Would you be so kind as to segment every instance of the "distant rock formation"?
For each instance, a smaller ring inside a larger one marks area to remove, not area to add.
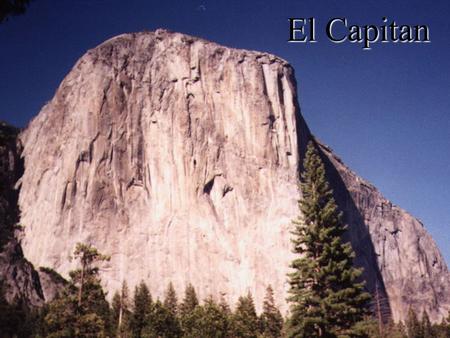
[[[90,242],[112,259],[102,267],[102,277],[111,295],[125,278],[131,287],[144,278],[155,297],[161,296],[170,280],[181,293],[188,281],[196,286],[201,297],[223,293],[230,303],[249,290],[253,293],[257,307],[261,308],[266,286],[272,284],[278,304],[286,311],[286,275],[292,256],[290,239],[291,219],[297,215],[298,175],[307,141],[313,138],[300,114],[294,71],[287,62],[270,54],[228,48],[190,36],[159,30],[155,32],[120,35],[87,52],[77,63],[61,84],[55,95],[21,135],[25,167],[19,201],[24,229],[23,249],[27,258],[37,266],[49,266],[66,276],[75,263],[67,259],[77,242]],[[320,146],[337,200],[349,225],[349,237],[357,253],[356,264],[364,267],[368,290],[373,292],[376,285],[387,295],[394,320],[403,319],[410,304],[418,311],[427,310],[433,320],[438,320],[450,310],[450,276],[444,260],[432,239],[417,220],[382,197],[378,191],[353,173],[326,146]]]

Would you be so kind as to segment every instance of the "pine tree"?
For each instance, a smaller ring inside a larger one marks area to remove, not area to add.
[[[199,312],[194,312],[199,306],[199,302],[196,293],[195,289],[191,283],[185,288],[185,295],[183,300],[179,308],[179,316],[182,329],[184,335],[186,335],[193,330],[196,324],[197,318]]]
[[[99,269],[96,264],[109,258],[99,253],[94,246],[78,243],[74,253],[75,258],[79,259],[81,266],[80,268],[69,273],[71,278],[68,284],[62,293],[53,301],[48,305],[48,312],[45,317],[45,322],[48,333],[47,337],[104,337],[109,331],[109,305],[106,300],[100,281],[98,274]]]
[[[188,330],[184,331],[184,337],[195,338],[199,337],[206,338],[224,338],[229,337],[229,318],[222,310],[218,304],[214,301],[212,297],[208,297],[204,302],[203,306],[196,306],[190,316],[190,324]]]
[[[435,335],[433,331],[432,325],[427,312],[426,309],[423,313],[422,318],[421,327],[423,338],[431,338],[435,337]]]
[[[396,323],[391,320],[391,321],[388,322],[384,336],[381,338],[407,338],[407,336],[405,328],[402,322]]]
[[[196,293],[195,289],[192,284],[190,284],[186,287],[185,292],[185,296],[180,306],[180,315],[182,316],[187,314],[191,312],[195,309],[195,307],[199,305],[199,302]]]
[[[420,323],[414,310],[410,307],[408,311],[406,325],[407,334],[408,338],[423,338],[423,333],[421,323]]]
[[[357,334],[352,328],[355,324],[363,319],[370,296],[363,291],[363,283],[356,282],[363,271],[353,266],[354,253],[350,243],[343,243],[342,237],[346,229],[341,220],[341,216],[326,178],[325,167],[313,142],[308,144],[300,186],[303,197],[299,202],[299,207],[302,216],[293,221],[295,228],[292,232],[293,236],[294,252],[297,256],[291,264],[293,272],[289,274],[290,294],[288,300],[291,304],[291,317],[289,321],[288,337],[336,337],[353,336]]]
[[[229,336],[229,326],[230,328],[229,318],[227,314],[214,300],[210,295],[205,301],[203,306],[204,312],[203,326],[206,328],[202,331],[208,334],[204,337],[219,338],[225,338]]]
[[[449,310],[447,317],[448,318],[444,318],[439,326],[439,330],[441,333],[442,337],[449,338],[450,338],[450,312]]]
[[[177,315],[178,306],[178,302],[176,293],[172,283],[171,281],[168,286],[165,294],[164,303],[164,307],[171,312],[173,316]]]
[[[59,296],[49,303],[48,308],[48,312],[44,318],[46,337],[52,338],[53,337],[74,337],[75,332],[76,312],[76,288],[72,285],[65,288]]]
[[[133,314],[132,312],[130,327],[131,325],[132,336],[136,338],[140,338],[143,330],[146,325],[152,311],[153,301],[149,290],[147,286],[144,281],[141,281],[140,284],[135,287],[133,302]]]
[[[239,297],[237,306],[235,311],[232,317],[232,322],[233,336],[241,338],[256,338],[259,332],[258,318],[256,312],[252,296],[250,292],[244,297]]]
[[[175,338],[181,337],[181,328],[178,320],[175,315],[158,300],[157,300],[152,309],[150,316],[146,322],[146,324],[142,331],[142,337]]]
[[[366,317],[364,321],[359,322],[355,327],[355,329],[359,330],[359,336],[365,337],[376,338],[408,338],[405,331],[403,324],[401,322],[397,324],[391,321],[387,323],[384,327],[382,334],[380,334],[378,318],[372,317]]]
[[[375,338],[387,338],[384,336],[380,336],[379,333],[378,322],[375,318],[370,316],[366,316],[363,320],[354,325],[353,329],[357,332],[356,336]]]
[[[121,293],[117,291],[116,291],[113,296],[111,303],[111,308],[112,324],[115,331],[118,332],[118,329],[120,325],[119,323],[120,321],[120,315],[122,306]],[[118,333],[117,336],[119,335]]]
[[[131,316],[130,305],[129,292],[127,284],[124,280],[122,284],[121,292],[116,292],[113,297],[112,302],[112,314],[113,330],[116,337],[121,338],[126,338],[131,337],[130,328],[130,322]]]
[[[266,295],[263,304],[263,312],[261,316],[261,323],[262,325],[261,330],[263,334],[263,337],[274,338],[281,337],[281,334],[283,326],[283,318],[279,310],[275,305],[274,297],[274,293],[270,284],[266,290]]]
[[[230,320],[232,313],[230,307],[225,298],[225,293],[222,293],[220,297],[219,306],[220,309],[223,314]]]

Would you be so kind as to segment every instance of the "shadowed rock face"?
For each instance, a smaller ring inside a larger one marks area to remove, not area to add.
[[[41,306],[44,302],[44,297],[41,288],[38,275],[31,264],[24,258],[21,246],[17,238],[19,215],[19,210],[17,206],[18,191],[14,187],[18,178],[22,175],[23,167],[20,158],[20,147],[17,146],[16,139],[19,130],[0,122],[0,279],[1,291],[8,302],[12,302],[17,299],[23,299],[27,305],[34,306]]]
[[[344,211],[345,221],[351,226],[349,235],[357,255],[356,260],[357,264],[364,267],[377,265],[379,274],[382,280],[371,278],[366,279],[369,290],[374,290],[376,281],[381,292],[381,301],[384,296],[388,299],[394,320],[404,320],[410,306],[420,314],[425,310],[429,313],[432,320],[437,321],[447,316],[450,309],[450,276],[446,263],[434,241],[426,231],[422,223],[402,209],[385,199],[375,187],[359,177],[352,171],[326,146],[320,145],[339,204]]]
[[[91,242],[112,259],[102,267],[104,283],[111,295],[125,278],[131,287],[144,278],[155,296],[161,296],[170,280],[181,293],[188,281],[196,286],[201,297],[223,294],[232,303],[249,290],[254,294],[257,307],[261,308],[266,286],[272,284],[280,306],[286,311],[286,274],[292,257],[289,231],[291,219],[297,215],[297,179],[303,152],[311,135],[299,112],[293,69],[283,60],[268,54],[227,48],[189,36],[160,30],[153,32],[118,36],[87,52],[63,81],[54,97],[21,135],[25,167],[19,201],[25,233],[23,247],[27,258],[38,266],[48,266],[64,274],[74,267],[68,258],[77,242]],[[394,317],[402,319],[410,302],[420,311],[426,306],[433,319],[439,318],[449,306],[448,271],[433,241],[411,216],[392,205],[380,211],[378,207],[387,203],[373,187],[364,191],[363,182],[326,149],[322,148],[337,199],[350,226],[350,237],[358,253],[357,264],[365,267],[369,291],[376,285],[387,292]],[[423,262],[424,275],[413,277],[418,261]],[[411,247],[412,238],[421,238],[419,246]],[[400,235],[384,231],[402,228]],[[392,257],[398,251],[399,258]]]
[[[431,314],[431,318],[435,321],[447,316],[450,309],[450,275],[444,259],[432,238],[427,232],[422,223],[405,211],[384,198],[374,186],[360,178],[345,165],[329,148],[322,146],[322,150],[330,164],[341,178],[344,185],[334,187],[338,191],[345,189],[349,192],[347,197],[339,201],[345,206],[347,222],[353,227],[357,224],[364,224],[368,235],[373,245],[378,265],[392,310],[393,319],[403,321],[410,305],[420,314],[425,310]],[[367,252],[367,243],[364,248],[354,244],[356,251],[361,250]],[[363,256],[359,251],[358,261]],[[339,180],[333,180],[334,184]]]

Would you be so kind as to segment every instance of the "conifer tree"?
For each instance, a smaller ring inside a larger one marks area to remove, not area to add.
[[[195,289],[192,284],[188,284],[188,285],[185,290],[185,295],[183,300],[180,306],[180,315],[182,316],[187,314],[191,312],[195,309],[195,307],[199,305],[199,302],[196,293]]]
[[[408,338],[423,338],[423,335],[421,323],[420,323],[414,310],[410,307],[408,311],[406,323],[406,327],[407,333]]]
[[[396,323],[391,320],[387,323],[385,332],[382,338],[407,338],[406,331],[404,326],[402,322]]]
[[[275,305],[274,297],[274,293],[270,284],[266,290],[266,295],[263,304],[263,312],[261,316],[261,323],[262,325],[261,330],[263,334],[263,337],[274,338],[281,337],[281,334],[283,326],[283,318],[279,310]]]
[[[449,310],[448,316],[442,320],[442,321],[440,325],[438,325],[438,329],[440,334],[439,338],[450,338],[450,312]]]
[[[131,337],[131,333],[129,331],[130,321],[131,317],[130,304],[129,293],[127,283],[123,281],[120,293],[118,292],[115,293],[112,300],[112,320],[114,324],[114,328],[115,336],[119,338],[126,338]]]
[[[401,321],[397,323],[393,323],[391,322],[392,327],[393,325],[393,329],[389,332],[393,332],[392,337],[393,338],[407,338],[407,335],[406,328],[403,322]]]
[[[435,337],[435,335],[433,331],[432,325],[427,312],[426,309],[423,313],[422,318],[421,327],[423,338],[431,338]]]
[[[196,293],[195,289],[192,284],[188,284],[185,290],[185,295],[183,300],[179,308],[179,316],[182,329],[184,335],[186,335],[193,330],[196,321],[199,314],[199,312],[194,312],[199,306],[199,302]]]
[[[143,280],[135,288],[133,300],[133,311],[130,324],[133,338],[140,338],[143,330],[149,320],[153,305],[153,301],[149,290],[147,286]]]
[[[241,338],[256,338],[259,332],[258,318],[256,312],[253,299],[250,292],[244,297],[239,297],[236,309],[234,313],[232,318],[232,322],[233,336]]]
[[[357,323],[353,328],[357,334],[355,334],[355,336],[375,338],[386,338],[386,337],[379,334],[378,324],[377,320],[373,317],[369,316],[366,316],[363,320]]]
[[[142,331],[142,337],[174,338],[181,337],[181,329],[178,320],[175,315],[158,300],[157,300],[152,309],[152,311],[147,321],[145,326]]]
[[[121,294],[119,291],[116,291],[113,296],[111,303],[111,313],[113,330],[117,333],[116,336],[119,337],[120,318],[121,309],[122,305]]]
[[[209,337],[225,338],[229,336],[230,320],[226,309],[222,307],[214,301],[214,300],[210,295],[205,301],[203,306],[204,312],[204,325],[209,331]]]
[[[96,264],[109,258],[99,253],[94,246],[78,243],[74,253],[75,258],[79,259],[81,266],[80,268],[69,273],[71,278],[68,284],[60,296],[50,303],[48,307],[48,312],[45,317],[45,322],[48,333],[47,337],[104,337],[110,331],[109,324],[109,306],[105,298],[105,294],[101,286],[98,274],[99,270]]]
[[[177,315],[178,306],[178,302],[176,293],[174,288],[172,282],[170,282],[166,291],[165,296],[164,303],[164,307],[171,312],[173,316]]]
[[[224,338],[229,337],[229,319],[212,297],[208,297],[202,306],[196,306],[190,317],[190,325],[184,332],[184,337],[189,338],[195,338],[199,337],[206,338]]]
[[[291,317],[289,321],[288,336],[297,338],[324,337],[335,337],[356,336],[357,332],[353,328],[355,324],[363,319],[370,296],[363,291],[363,284],[356,282],[363,271],[353,266],[354,253],[350,243],[344,243],[342,237],[347,229],[341,221],[341,216],[326,178],[325,167],[313,142],[308,144],[300,186],[303,198],[299,201],[300,216],[294,221],[293,240],[294,247],[293,252],[298,255],[291,264],[293,271],[289,274],[290,294],[288,300],[291,304]]]
[[[356,325],[355,324],[355,329],[359,329],[359,336],[365,337],[376,338],[408,338],[405,331],[403,324],[401,322],[396,324],[392,321],[390,321],[386,324],[382,333],[380,334],[378,318],[372,317],[366,317],[364,321],[360,322]]]
[[[223,292],[220,297],[219,306],[220,309],[225,316],[230,320],[230,318],[232,314],[230,307],[225,298],[225,294]]]
[[[446,338],[450,338],[450,310],[447,317],[448,318],[443,319],[442,322],[441,327],[442,325],[442,331],[443,331]]]

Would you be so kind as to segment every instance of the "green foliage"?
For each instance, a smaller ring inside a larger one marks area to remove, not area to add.
[[[149,290],[147,286],[143,280],[139,285],[135,287],[133,302],[133,312],[131,320],[131,326],[132,336],[137,338],[141,337],[143,329],[146,325],[147,321],[149,320],[153,305],[153,301]]]
[[[18,337],[29,337],[35,325],[35,321],[38,315],[30,311],[21,298],[17,297],[13,300],[11,304],[8,303],[4,296],[3,281],[0,284],[0,332],[2,337],[12,337],[15,335]]]
[[[122,338],[127,338],[131,337],[131,330],[130,326],[131,316],[130,305],[129,292],[127,284],[124,280],[122,286],[120,293],[116,291],[113,297],[111,307],[111,315],[112,329],[114,333],[115,337]]]
[[[415,312],[412,308],[409,308],[406,323],[406,329],[408,338],[423,338],[423,332],[421,323],[419,321]]]
[[[190,284],[186,287],[185,291],[185,295],[183,300],[180,306],[180,316],[182,317],[192,312],[199,304],[195,289],[192,284]]]
[[[281,334],[283,326],[283,318],[279,310],[275,305],[273,288],[269,285],[266,290],[266,295],[263,304],[263,312],[260,319],[261,325],[260,329],[264,337],[270,338],[274,338],[281,337]]]
[[[219,307],[223,314],[229,319],[231,318],[232,313],[229,305],[226,300],[223,293],[221,295],[219,303]]]
[[[2,121],[0,121],[0,143],[10,142],[11,141],[15,141],[19,132],[19,129],[9,125],[6,123]],[[1,19],[0,18],[0,21],[1,23]],[[1,18],[1,14],[0,17]]]
[[[427,311],[424,311],[422,317],[421,327],[422,329],[423,338],[431,338],[435,337],[435,335],[433,331],[432,325],[429,318]]]
[[[181,337],[181,328],[177,319],[175,315],[158,300],[153,306],[149,317],[146,325],[143,329],[142,333],[142,337],[154,338],[158,337],[165,338],[174,338]]]
[[[357,331],[358,335],[363,337],[376,338],[407,338],[406,334],[405,329],[402,323],[394,324],[396,323],[391,322],[386,325],[383,325],[381,335],[380,334],[379,324],[377,319],[371,317],[367,317],[362,321],[358,322],[354,327],[354,330]]]
[[[308,144],[300,186],[303,197],[299,202],[301,216],[294,220],[293,240],[294,252],[297,256],[291,264],[293,271],[289,274],[290,294],[288,300],[291,304],[291,316],[288,329],[288,337],[350,337],[359,335],[352,327],[363,319],[370,296],[363,291],[363,284],[356,282],[363,271],[353,266],[354,253],[350,243],[343,243],[342,238],[346,230],[334,199],[333,194],[326,179],[325,167],[313,142]]]
[[[430,320],[426,311],[425,310],[420,321],[414,311],[410,309],[407,315],[406,327],[402,322],[396,323],[390,321],[389,323],[382,326],[382,333],[380,336],[377,319],[368,317],[363,321],[358,323],[357,327],[366,337],[373,338],[422,338],[426,337],[431,338],[450,338],[450,331],[445,319],[439,324],[431,324]]]
[[[447,318],[443,320],[439,327],[439,330],[442,335],[442,337],[449,338],[450,338],[450,310],[447,317]]]
[[[197,319],[198,313],[193,311],[199,306],[199,302],[196,293],[195,288],[190,283],[185,290],[185,295],[183,300],[179,308],[179,316],[182,329],[185,335],[191,332],[194,328]]]
[[[102,255],[92,246],[79,243],[76,247],[74,254],[81,264],[81,268],[70,272],[71,279],[64,290],[56,299],[49,304],[47,313],[44,320],[47,334],[48,337],[105,337],[109,330],[109,305],[105,298],[105,294],[101,286],[98,274],[98,268],[95,264],[108,258]]]
[[[381,338],[387,337],[385,338],[407,338],[406,330],[405,327],[402,322],[396,323],[390,321],[386,327],[385,326],[384,337]]]
[[[217,304],[211,296],[204,301],[202,306],[198,305],[190,312],[185,314],[183,318],[183,337],[196,338],[196,337],[213,338],[229,337],[229,331],[230,327],[229,316],[222,306]]]
[[[380,337],[379,332],[379,328],[378,323],[376,319],[368,316],[367,315],[364,319],[356,323],[353,328],[356,333],[357,336],[375,338],[383,338],[385,337]]]
[[[244,297],[240,297],[235,311],[232,317],[232,331],[233,337],[246,338],[256,338],[258,334],[259,330],[259,323],[251,293],[250,292]]]
[[[178,307],[178,302],[176,293],[174,288],[172,282],[170,282],[166,291],[164,301],[164,307],[171,312],[172,315],[175,316],[177,315]]]
[[[72,284],[71,286],[64,290],[62,294],[52,301],[48,306],[48,311],[44,319],[45,323],[45,332],[47,333],[47,337],[73,337],[75,333],[75,326],[79,316],[77,312],[77,305],[76,290]]]

